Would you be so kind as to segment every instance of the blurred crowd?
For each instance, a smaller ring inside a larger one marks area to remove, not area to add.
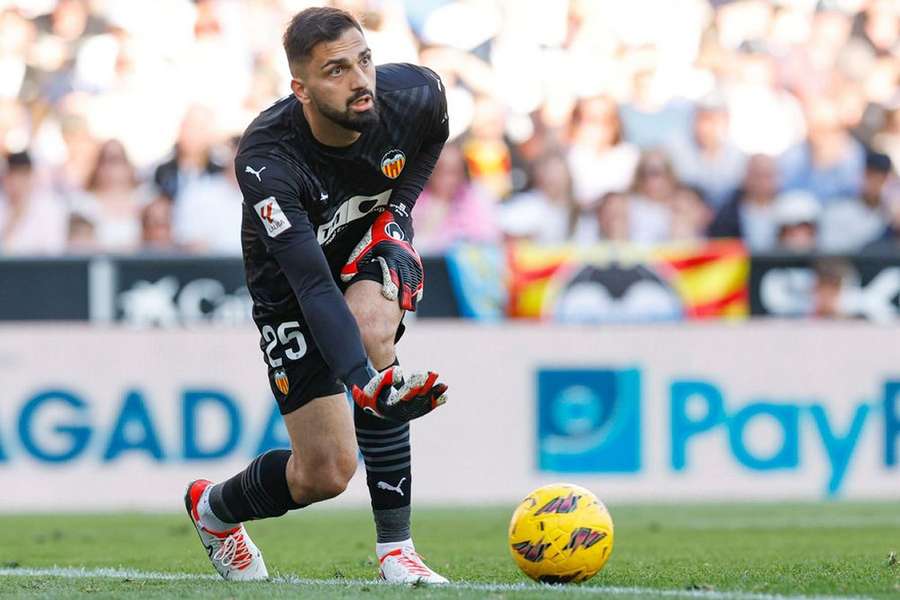
[[[651,244],[741,237],[751,251],[815,251],[847,254],[900,247],[900,1],[882,0],[335,0],[332,4],[352,11],[363,21],[376,62],[414,62],[434,68],[446,83],[452,137],[414,211],[417,245],[423,253],[440,253],[455,243],[529,239],[544,243],[616,241]],[[291,88],[279,35],[291,15],[315,2],[289,0],[0,0],[0,255],[151,251],[238,254],[241,199],[231,162],[239,134],[256,114]]]

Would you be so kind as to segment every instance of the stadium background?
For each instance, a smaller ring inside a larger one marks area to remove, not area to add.
[[[441,74],[447,88],[453,137],[413,215],[427,274],[426,297],[400,349],[405,366],[438,368],[451,384],[452,402],[414,427],[416,495],[423,503],[509,503],[540,483],[566,478],[587,485],[608,501],[899,498],[900,376],[897,347],[900,274],[900,8],[889,0],[701,1],[336,1],[362,17],[377,62],[406,61],[426,64]],[[239,259],[240,198],[230,160],[234,139],[255,114],[289,90],[279,35],[287,18],[310,3],[289,1],[0,1],[0,510],[177,509],[188,478],[229,476],[260,450],[286,441],[265,382]],[[340,502],[363,505],[367,496],[359,474]]]

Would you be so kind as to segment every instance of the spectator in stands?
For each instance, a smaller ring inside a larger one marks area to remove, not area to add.
[[[77,87],[78,83],[75,71],[76,61],[79,52],[91,38],[106,31],[107,25],[104,19],[92,13],[89,3],[84,0],[58,0],[51,12],[36,17],[33,21],[37,31],[33,54],[30,61],[30,70],[26,87],[37,96],[34,99],[37,104],[53,104]]]
[[[489,242],[498,240],[498,231],[495,214],[497,201],[483,188],[471,181],[462,151],[458,144],[451,143],[446,145],[425,188],[414,206],[413,213],[416,247],[423,253],[438,253],[446,250],[457,242]]]
[[[889,156],[894,164],[896,173],[900,173],[900,90],[897,90],[890,103],[885,107],[884,120],[883,124],[873,138],[873,146]]]
[[[51,12],[35,17],[34,22],[40,34],[53,36],[63,43],[75,47],[67,51],[67,55],[74,55],[78,45],[83,42],[86,37],[103,33],[106,29],[106,21],[91,12],[89,2],[82,0],[58,0]]]
[[[644,244],[662,243],[670,239],[671,229],[671,207],[674,196],[679,184],[668,158],[662,150],[649,150],[643,152],[636,169],[629,196],[629,219],[631,227],[631,241]]]
[[[64,195],[68,196],[85,188],[95,163],[98,150],[98,145],[96,140],[90,132],[87,119],[84,115],[74,111],[67,110],[59,115],[61,136],[65,146],[65,158],[53,172],[54,186]]]
[[[630,222],[629,199],[625,194],[617,192],[609,192],[601,198],[596,207],[599,235],[602,240],[608,242],[628,242],[631,237],[631,227]]]
[[[715,238],[741,238],[751,252],[772,250],[776,243],[776,226],[774,216],[774,202],[779,189],[779,180],[776,161],[766,155],[759,154],[749,157],[742,185],[718,211],[708,229],[708,236]]]
[[[745,43],[729,63],[729,70],[723,73],[723,86],[730,118],[730,136],[737,147],[745,154],[766,154],[777,156],[801,141],[804,131],[804,121],[802,109],[796,97],[780,85],[777,78],[775,60],[768,48],[761,44]]]
[[[787,48],[778,48],[779,73],[785,85],[791,89],[801,98],[812,98],[834,93],[841,83],[841,72],[836,67],[841,49],[846,47],[852,24],[847,14],[836,5],[840,3],[827,0],[818,2],[808,21],[808,29],[801,45],[792,44]]]
[[[106,141],[101,145],[96,162],[87,183],[86,193],[73,199],[73,209],[94,223],[98,242],[106,251],[126,251],[135,249],[140,241],[140,217],[142,193],[136,171],[126,154],[124,146],[116,139]]]
[[[22,96],[22,89],[28,75],[30,56],[36,32],[33,24],[20,11],[13,7],[0,9],[0,75],[0,99],[6,99],[8,111],[9,101]],[[0,116],[0,155],[3,151],[3,118]]]
[[[713,212],[703,199],[702,191],[698,188],[682,185],[674,193],[671,206],[670,240],[678,242],[697,242],[705,239],[707,230],[713,216]]]
[[[775,201],[774,210],[774,217],[777,230],[777,249],[786,251],[801,253],[807,253],[816,251],[818,231],[818,222],[821,210],[820,204],[816,197],[806,191],[796,190],[781,194]]]
[[[897,55],[900,50],[900,26],[898,26],[898,10],[895,0],[872,0],[863,4],[863,12],[859,13],[855,25],[854,35],[860,39],[879,56]]]
[[[862,252],[871,254],[888,253],[893,254],[900,251],[900,183],[895,177],[892,181],[898,187],[894,189],[894,194],[889,196],[884,205],[884,210],[887,221],[887,226],[881,236],[876,240],[862,249]]]
[[[68,225],[66,251],[73,254],[92,254],[102,252],[103,250],[98,241],[96,235],[96,228],[92,220],[75,212],[70,215]]]
[[[660,71],[661,57],[658,48],[644,47],[632,51],[626,60],[632,67],[630,97],[621,105],[620,110],[625,139],[644,150],[664,146],[675,140],[689,137],[691,108],[687,102],[673,98],[671,91],[665,88]]]
[[[223,167],[219,161],[215,160],[211,151],[213,147],[215,135],[214,124],[214,113],[206,107],[195,105],[188,109],[181,123],[176,144],[170,159],[158,166],[154,174],[154,181],[161,192],[178,202],[180,192],[191,182],[204,176],[220,173]]]
[[[541,156],[532,164],[531,189],[514,196],[501,205],[499,216],[500,227],[507,238],[526,239],[543,244],[561,244],[572,240],[589,243],[596,240],[596,227],[592,227],[592,215],[582,216],[580,208],[575,201],[572,191],[572,177],[564,156],[557,151],[550,151]]]
[[[512,167],[512,156],[505,138],[505,127],[506,121],[505,108],[495,100],[489,97],[483,96],[476,99],[473,119],[470,131],[462,146],[472,181],[487,189],[495,198],[504,198],[512,191],[511,171]]]
[[[60,253],[64,248],[66,236],[66,210],[61,201],[48,189],[40,184],[34,170],[30,156],[27,152],[11,153],[7,158],[0,188],[0,254],[10,254],[27,255]]]
[[[861,189],[865,160],[865,150],[849,133],[841,121],[836,103],[832,99],[817,97],[806,101],[806,115],[808,130],[807,139],[786,152],[779,161],[786,189],[798,189],[810,192],[824,204],[837,200],[857,197]]]
[[[640,154],[638,148],[624,140],[617,105],[608,95],[580,99],[574,109],[572,119],[571,147],[567,155],[573,179],[575,198],[582,207],[589,206],[609,192],[624,192],[632,179]]]
[[[887,155],[876,153],[868,153],[866,160],[866,164],[861,194],[858,198],[836,201],[826,205],[821,216],[820,229],[820,249],[826,252],[841,253],[856,252],[880,238],[887,227],[885,187],[892,170],[891,160]]]
[[[242,197],[234,168],[234,157],[239,139],[235,137],[224,143],[221,158],[224,165],[223,171],[191,179],[180,193],[180,197],[174,208],[173,221],[174,236],[179,245],[190,251],[239,256],[241,252],[240,234],[242,215]]]
[[[178,249],[172,236],[172,201],[164,195],[158,195],[154,199],[144,206],[141,212],[141,250],[145,252],[170,252]]]
[[[29,116],[24,106],[14,98],[0,96],[0,157],[13,152],[20,151],[24,143],[27,144],[30,130]]]
[[[850,316],[847,304],[845,290],[848,284],[855,276],[853,266],[845,259],[830,258],[832,259],[821,259],[814,264],[815,282],[813,287],[812,316],[818,318],[846,318]]]
[[[724,100],[719,94],[710,94],[698,103],[694,116],[692,137],[684,139],[676,139],[668,149],[676,172],[680,180],[698,188],[704,200],[715,209],[721,207],[739,186],[746,167],[746,157],[728,140],[728,114]]]

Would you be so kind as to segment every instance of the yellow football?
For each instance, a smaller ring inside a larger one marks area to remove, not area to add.
[[[601,501],[587,489],[573,484],[560,483],[544,486],[533,491],[518,505],[511,519],[508,538],[511,555],[518,566],[526,575],[537,581],[549,583],[582,582],[594,576],[607,563],[613,547],[613,524],[611,516]]]

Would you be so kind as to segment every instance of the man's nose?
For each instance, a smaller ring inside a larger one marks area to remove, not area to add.
[[[358,65],[353,68],[353,77],[351,81],[352,90],[369,89],[369,78],[361,67]]]

